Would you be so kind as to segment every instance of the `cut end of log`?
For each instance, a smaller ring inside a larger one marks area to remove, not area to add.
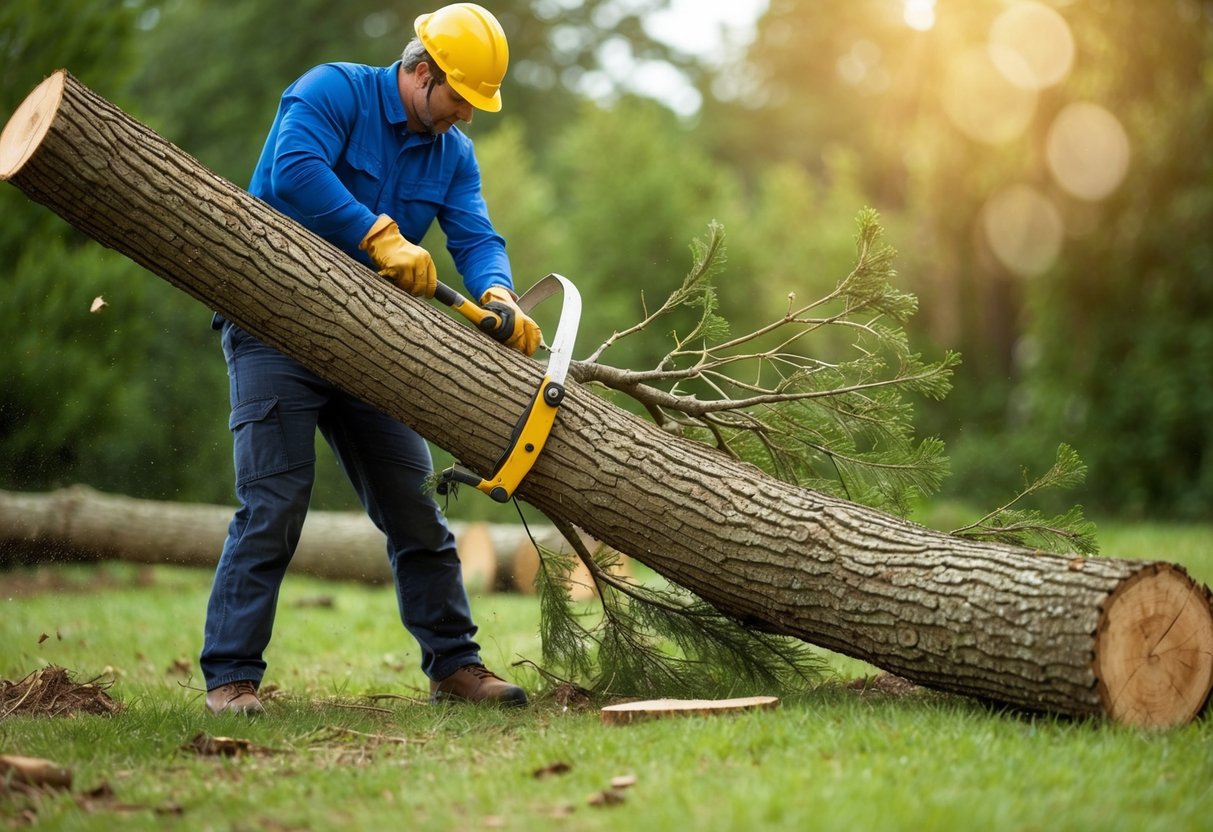
[[[17,173],[38,148],[51,125],[60,106],[66,81],[66,70],[60,69],[44,80],[27,96],[5,125],[0,137],[0,180],[7,180]]]
[[[456,540],[457,549],[462,571],[464,585],[469,592],[480,593],[492,591],[496,582],[497,558],[490,530],[487,523],[470,523],[462,529]]]
[[[742,698],[714,700],[692,699],[664,699],[640,701],[608,706],[601,709],[602,723],[609,725],[622,725],[650,718],[677,716],[721,714],[760,709],[772,709],[778,707],[780,699],[773,696],[755,696]]]
[[[1144,727],[1171,727],[1187,724],[1198,715],[1213,689],[1213,616],[1208,589],[1195,583],[1183,570],[1166,564],[1152,564],[1124,583],[1110,597],[1103,611],[1096,636],[1094,667],[1104,711],[1117,722]]]

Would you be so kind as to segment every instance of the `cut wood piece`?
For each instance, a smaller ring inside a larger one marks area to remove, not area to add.
[[[537,590],[535,581],[540,567],[540,558],[538,549],[528,538],[519,541],[510,558],[510,564],[508,573],[510,589],[527,594],[534,594]]]
[[[776,708],[781,703],[777,696],[753,696],[740,698],[713,700],[699,699],[663,699],[639,701],[607,706],[601,709],[602,723],[610,725],[622,725],[650,718],[696,715],[710,715]]]
[[[518,592],[534,594],[537,590],[536,578],[541,565],[540,552],[536,545],[545,550],[576,557],[568,543],[559,533],[554,530],[543,537],[536,537],[534,541],[524,538],[519,541],[512,557],[512,588]],[[596,596],[593,579],[588,570],[579,560],[575,560],[572,570],[568,577],[569,596],[575,601],[583,601],[591,599]],[[592,552],[597,545],[583,532],[582,540]]]
[[[597,589],[590,571],[580,560],[571,546],[558,531],[553,529],[544,534],[535,536],[533,541],[525,537],[519,539],[512,555],[506,560],[510,565],[510,582],[512,589],[522,593],[535,593],[537,589],[535,581],[540,567],[539,548],[575,558],[573,568],[568,577],[569,597],[575,601],[587,601],[597,596]],[[629,558],[616,552],[616,563],[607,571],[618,577],[631,578],[633,573]],[[591,555],[597,555],[604,545],[579,529],[580,542]]]
[[[1186,724],[1199,713],[1213,688],[1213,623],[1207,613],[1208,597],[1186,575],[1165,564],[1150,566],[1122,584],[1111,596],[1105,608],[1095,643],[1095,673],[1099,681],[1099,695],[1108,714],[1118,721],[1141,726],[1159,727]]]
[[[492,591],[496,581],[497,561],[492,533],[488,524],[483,522],[475,522],[462,525],[456,536],[456,543],[464,584],[468,592],[477,593]]]

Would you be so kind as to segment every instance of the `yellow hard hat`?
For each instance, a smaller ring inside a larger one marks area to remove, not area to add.
[[[500,23],[487,9],[472,3],[456,3],[418,17],[415,21],[415,30],[422,44],[447,76],[447,83],[477,109],[493,112],[501,110],[500,86],[508,65],[508,44]]]

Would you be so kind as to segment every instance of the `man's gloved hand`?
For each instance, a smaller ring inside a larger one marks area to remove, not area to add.
[[[509,311],[513,324],[513,331],[503,340],[506,345],[530,356],[536,351],[542,339],[541,331],[535,321],[524,313],[518,306],[512,292],[502,286],[491,286],[482,296],[480,302],[485,309],[492,309],[496,306],[501,307],[500,311]]]
[[[360,248],[368,253],[372,261],[379,268],[379,274],[410,294],[428,298],[433,297],[437,286],[436,270],[430,254],[422,247],[412,244],[402,236],[396,222],[386,215],[380,215],[360,244]]]

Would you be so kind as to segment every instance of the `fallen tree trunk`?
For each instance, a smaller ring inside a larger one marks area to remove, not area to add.
[[[0,569],[10,565],[112,560],[154,565],[172,565],[215,568],[234,508],[224,506],[152,501],[102,493],[86,486],[77,485],[46,494],[0,491]],[[536,545],[559,552],[569,547],[552,526],[531,526],[534,542],[521,524],[492,524],[480,522],[451,522],[467,587],[472,591],[500,591],[533,592],[539,557]],[[310,511],[291,565],[292,572],[323,578],[378,584],[391,582],[383,535],[362,512]],[[593,583],[586,577],[574,577],[573,586],[588,588]]]
[[[1196,584],[1180,567],[1161,562],[1065,557],[948,536],[863,507],[778,481],[707,446],[670,436],[571,383],[550,440],[518,494],[553,518],[576,525],[757,629],[794,636],[866,661],[923,685],[1029,708],[1074,715],[1102,715],[1143,726],[1184,724],[1201,710],[1213,685],[1213,619],[1208,588]],[[543,375],[541,366],[389,287],[368,270],[213,173],[61,71],[47,79],[23,103],[0,138],[0,175],[89,235],[126,255],[340,386],[410,425],[477,471],[488,472]]]

